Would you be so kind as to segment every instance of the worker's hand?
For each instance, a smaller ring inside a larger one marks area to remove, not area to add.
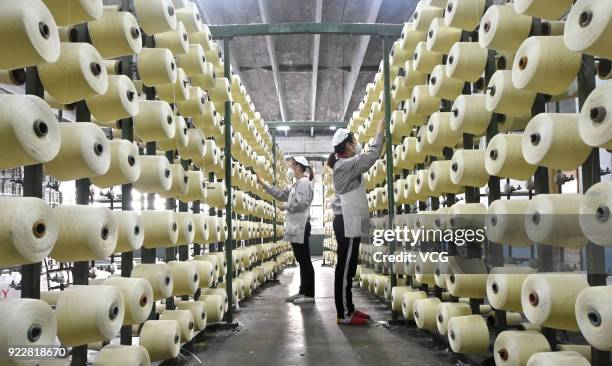
[[[376,131],[376,134],[384,134],[385,128],[385,119],[383,118],[381,118],[378,123]]]
[[[257,179],[257,181],[260,185],[265,186],[265,182],[258,174]]]

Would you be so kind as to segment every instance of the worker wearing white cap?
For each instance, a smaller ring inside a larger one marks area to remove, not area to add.
[[[337,259],[334,288],[338,324],[351,325],[364,325],[368,323],[369,315],[355,309],[352,299],[352,280],[356,272],[359,248],[361,237],[369,235],[369,212],[363,174],[373,166],[379,157],[384,143],[384,119],[378,122],[375,138],[368,151],[362,153],[361,146],[352,133],[345,129],[338,129],[333,136],[332,143],[335,152],[330,155],[326,164],[333,169],[333,183],[336,194],[332,206],[334,213],[333,226],[337,243]]]
[[[296,182],[282,190],[267,184],[258,176],[258,181],[273,198],[286,203],[285,230],[283,240],[291,242],[294,254],[300,266],[300,286],[298,294],[291,296],[286,300],[299,304],[314,302],[315,290],[315,283],[314,270],[310,255],[309,238],[311,229],[310,220],[310,208],[313,198],[313,187],[310,181],[314,178],[314,174],[306,174],[312,171],[306,158],[302,156],[298,156],[288,160],[290,175],[296,178]]]

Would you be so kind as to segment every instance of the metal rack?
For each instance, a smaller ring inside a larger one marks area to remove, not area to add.
[[[590,242],[586,246],[586,257],[588,281],[591,286],[606,286],[605,248]],[[593,56],[584,55],[578,77],[578,102],[580,109],[595,86],[595,68]],[[582,166],[583,185],[583,192],[601,180],[601,175],[608,173],[600,169],[599,149],[595,148],[589,158]],[[466,187],[465,202],[470,203],[480,202],[481,197],[487,197],[489,204],[501,198],[500,178],[491,176],[487,185],[488,193],[483,196],[476,187]],[[389,49],[387,41],[383,37],[383,61],[386,134],[390,136],[391,97],[388,74],[389,66]],[[387,143],[387,184],[388,208],[384,213],[388,215],[389,228],[393,222],[395,205],[392,182],[394,178],[391,145]],[[465,92],[482,89],[482,85],[486,86],[497,68],[497,62],[494,51],[489,50],[484,78],[466,88]],[[485,261],[492,266],[500,266],[504,264],[503,245],[487,242],[484,247],[486,255]],[[540,272],[553,271],[553,251],[550,245],[537,245],[538,264]],[[549,193],[549,174],[554,174],[547,168],[539,167],[534,176],[534,186],[535,194]],[[592,364],[598,366],[610,366],[610,354],[591,347]],[[491,330],[497,333],[507,329],[506,316],[505,311],[495,310],[495,327]],[[497,124],[501,116],[494,113],[486,134],[487,143],[499,132]],[[532,108],[532,115],[545,112],[547,96],[539,94]],[[542,331],[547,338],[553,350],[557,350],[557,330],[544,327]],[[545,25],[538,18],[534,18],[531,35],[545,35]],[[438,199],[431,199],[429,205],[422,200],[416,205],[420,211],[437,209],[439,205]],[[466,254],[469,257],[478,258],[482,256],[480,243],[472,243]],[[473,136],[464,134],[464,149],[474,149]],[[530,188],[528,192],[504,192],[508,199],[512,196],[523,196],[534,197]],[[477,40],[477,34],[470,32],[463,32],[462,41]],[[450,101],[442,100],[442,110],[450,110]],[[455,195],[446,196],[447,206],[455,202]],[[473,312],[481,300],[470,299]],[[449,254],[457,253],[455,245],[449,242]],[[393,253],[395,249],[395,242],[390,242],[388,252]],[[392,287],[396,285],[397,278],[396,274],[391,274]],[[319,122],[319,125],[336,125],[338,122]],[[411,207],[401,207],[400,212],[411,212]],[[487,0],[485,10],[493,4],[493,0]],[[445,158],[450,159],[453,153],[446,150]],[[397,314],[392,311],[392,320],[397,320]],[[299,122],[301,127],[308,127],[307,123]],[[421,164],[415,168],[421,169],[425,167]],[[428,290],[426,284],[424,290]]]
[[[226,242],[228,261],[227,281],[228,293],[232,292],[232,246],[231,181],[231,102],[226,102],[225,148],[226,164],[230,169],[226,169],[226,176],[229,193],[227,207],[228,238]],[[40,283],[42,262],[21,266],[22,282],[21,297],[40,299]],[[24,167],[23,182],[23,196],[43,198],[43,172],[42,163]],[[26,69],[26,94],[32,94],[44,99],[44,89],[38,75],[36,67],[31,67]],[[83,261],[67,267],[62,266],[62,270],[72,270],[73,284],[82,285],[87,285],[89,281],[89,262]],[[91,204],[90,193],[90,179],[80,179],[75,182],[76,196],[76,203],[86,205]],[[126,184],[121,186],[121,210],[132,210],[132,184]],[[129,277],[131,273],[134,254],[132,251],[121,253],[121,277]],[[87,345],[72,348],[72,365],[84,365],[87,361]],[[134,79],[134,58],[130,56],[121,58],[121,68],[120,73]],[[76,103],[76,121],[81,122],[86,122],[92,119],[84,100]],[[122,128],[122,138],[133,143],[133,118],[119,120]],[[86,25],[82,24],[74,27],[73,34],[75,42],[91,42]],[[142,263],[156,263],[156,249],[141,248],[141,255]],[[121,344],[132,345],[132,326],[125,326],[121,328],[120,337]],[[122,0],[120,10],[133,12],[133,0]],[[156,142],[146,143],[146,155],[156,155]],[[179,259],[185,261],[188,257],[188,248],[185,244],[179,248]],[[147,100],[152,100],[156,98],[155,88],[144,87]],[[147,209],[155,210],[155,194],[149,194],[147,198]],[[154,37],[145,35],[141,29],[146,47],[154,47]],[[228,324],[232,322],[232,296],[228,296],[229,306]],[[200,213],[200,206],[198,201],[192,208],[194,213]],[[229,67],[230,63],[226,62],[225,76],[231,78]],[[179,210],[185,212],[188,208],[187,204],[179,203]],[[155,307],[153,307],[149,319],[155,319]],[[194,252],[199,253],[200,249],[199,245],[194,245]],[[229,46],[225,56],[229,61]],[[167,202],[174,207],[176,202]],[[167,305],[172,306],[172,301],[168,301]],[[166,253],[173,257],[174,253]]]

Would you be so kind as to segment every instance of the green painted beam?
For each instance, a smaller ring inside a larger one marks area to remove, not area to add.
[[[289,23],[253,24],[208,25],[214,39],[248,36],[286,35],[299,34],[327,34],[350,35],[399,36],[401,35],[403,24],[363,23],[340,23],[293,22]]]
[[[264,123],[271,129],[276,128],[283,126],[288,126],[292,128],[312,128],[310,127],[319,128],[327,128],[331,127],[344,128],[347,126],[347,122],[341,121],[268,121]]]
[[[232,101],[226,101],[225,104],[224,134],[225,142],[224,152],[225,156],[225,182],[227,189],[227,199],[225,213],[226,225],[228,232],[225,242],[226,262],[227,267],[225,283],[227,294],[233,294],[232,285],[233,287],[233,258],[232,253],[234,244],[232,227],[234,218],[232,215],[232,199],[233,195],[232,180],[232,155],[231,151],[232,143],[231,139],[232,133]],[[223,41],[224,60],[228,60],[224,64],[224,76],[231,81],[230,61],[230,39],[226,37]],[[228,296],[228,309],[225,316],[227,323],[233,323],[233,295]]]

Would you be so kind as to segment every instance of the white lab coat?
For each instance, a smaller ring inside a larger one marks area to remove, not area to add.
[[[286,202],[285,230],[283,240],[293,243],[304,244],[305,229],[310,213],[310,208],[313,198],[313,190],[312,185],[307,177],[302,177],[291,186],[283,190],[277,188],[272,186],[265,186],[264,189],[277,200]]]

